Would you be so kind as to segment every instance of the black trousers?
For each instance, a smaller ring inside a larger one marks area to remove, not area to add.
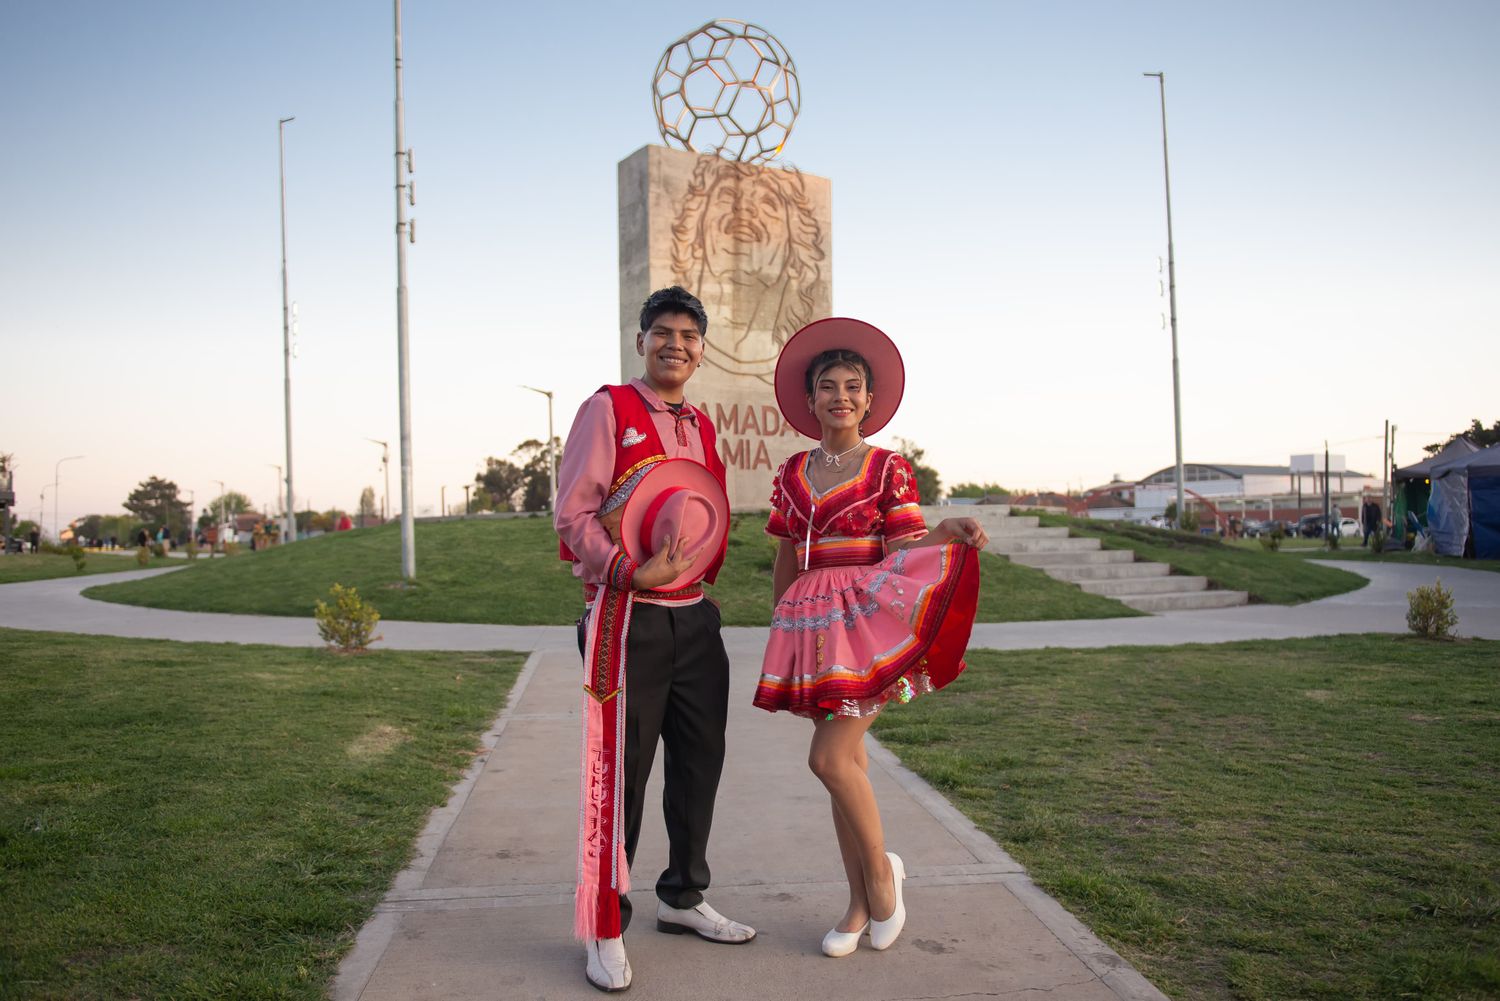
[[[729,662],[720,636],[720,610],[706,599],[684,608],[640,603],[634,604],[627,644],[625,759],[624,789],[627,860],[633,865],[644,812],[646,787],[660,740],[664,750],[663,812],[669,845],[669,862],[655,884],[658,898],[670,906],[686,909],[700,904],[711,877],[706,854],[724,756],[729,686]],[[621,894],[622,929],[628,927],[632,913],[630,900]],[[584,623],[578,629],[580,654],[584,644]]]

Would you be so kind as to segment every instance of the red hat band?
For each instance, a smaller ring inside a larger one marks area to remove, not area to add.
[[[647,553],[657,553],[665,544],[666,539],[680,540],[683,536],[698,543],[713,538],[718,528],[718,513],[711,500],[693,489],[683,486],[674,486],[663,491],[653,498],[642,518],[639,542],[642,550]]]

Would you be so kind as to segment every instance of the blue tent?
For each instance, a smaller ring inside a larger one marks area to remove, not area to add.
[[[1473,555],[1479,558],[1500,558],[1500,444],[1434,467],[1431,471],[1432,491],[1428,506],[1429,530],[1437,552],[1447,555],[1464,556],[1471,536],[1473,541]]]

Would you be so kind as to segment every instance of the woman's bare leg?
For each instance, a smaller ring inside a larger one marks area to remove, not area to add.
[[[835,813],[835,825],[851,889],[851,904],[843,928],[856,909],[861,883],[867,916],[883,920],[893,913],[895,905],[892,871],[885,850],[878,805],[866,772],[867,761],[862,739],[874,718],[835,717],[831,720],[814,720],[815,730],[809,754],[809,766],[830,793]]]

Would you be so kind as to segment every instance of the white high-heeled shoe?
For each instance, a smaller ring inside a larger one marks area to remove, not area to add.
[[[834,958],[840,958],[856,952],[860,939],[870,928],[870,923],[868,919],[863,926],[851,932],[839,931],[836,927],[827,933],[822,942],[822,952],[827,956]]]
[[[870,934],[872,947],[878,951],[887,950],[896,940],[902,931],[906,918],[906,911],[903,900],[902,885],[905,876],[904,865],[900,857],[892,853],[886,852],[892,868],[895,900],[895,906],[892,914],[888,919],[880,920],[872,919],[870,923]]]

